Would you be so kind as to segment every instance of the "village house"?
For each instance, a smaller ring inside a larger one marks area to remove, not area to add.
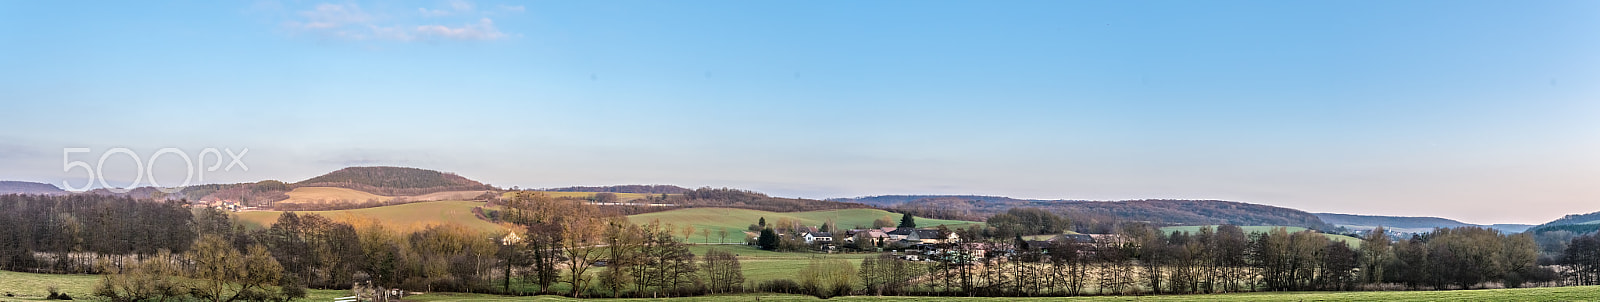
[[[869,229],[861,230],[852,230],[848,231],[849,236],[844,239],[847,243],[852,243],[856,242],[858,238],[871,241],[875,245],[879,242],[887,241],[890,239],[887,232],[877,229]]]
[[[917,229],[908,228],[898,228],[885,233],[890,240],[904,240],[912,233]]]
[[[941,237],[941,231],[934,229],[916,229],[909,233],[904,239],[904,240],[928,244],[951,243],[960,242],[959,235],[953,232],[949,232]]]
[[[807,244],[824,243],[832,243],[833,239],[833,235],[829,232],[808,232],[803,235],[804,242]]]

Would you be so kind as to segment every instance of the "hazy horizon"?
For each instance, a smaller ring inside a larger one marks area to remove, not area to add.
[[[0,3],[0,179],[83,185],[84,169],[63,172],[63,148],[91,148],[70,158],[93,166],[108,148],[128,148],[145,160],[160,148],[177,148],[194,157],[202,148],[248,150],[246,171],[207,172],[204,183],[304,179],[347,166],[394,165],[452,172],[501,187],[649,184],[742,188],[788,197],[822,198],[907,194],[963,194],[1073,200],[1221,199],[1332,213],[1441,217],[1479,224],[1544,222],[1600,209],[1600,55],[1600,3],[1577,1],[1523,2],[1045,2],[972,3],[878,2],[741,3],[414,1],[257,1],[248,3]],[[118,154],[106,161],[104,174],[113,185],[131,182],[132,161]],[[183,179],[185,167],[174,158],[163,158],[153,174],[166,183]]]

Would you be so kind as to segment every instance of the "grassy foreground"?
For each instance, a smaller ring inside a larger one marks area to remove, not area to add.
[[[1218,301],[1592,301],[1600,299],[1600,286],[1439,291],[1330,292],[1292,292],[1191,295],[1083,297],[1059,298],[963,298],[941,297],[882,297],[864,296],[831,298],[827,301],[920,301],[941,300],[964,301]],[[50,275],[0,271],[0,301],[43,301],[47,286],[54,286],[80,300],[91,300],[90,292],[98,277],[93,275]],[[551,296],[519,297],[457,293],[429,293],[410,297],[406,301],[576,301],[580,299]],[[665,299],[604,299],[609,301],[821,301],[811,296],[770,294],[741,294]],[[349,296],[351,292],[340,290],[311,290],[305,301],[332,301],[334,297]],[[17,297],[4,297],[3,293],[12,293]]]

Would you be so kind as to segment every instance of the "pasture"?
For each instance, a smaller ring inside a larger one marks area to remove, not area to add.
[[[472,229],[490,233],[503,233],[505,229],[503,226],[477,218],[472,212],[472,208],[481,206],[485,203],[470,201],[430,201],[361,209],[325,211],[305,211],[296,213],[313,213],[337,220],[348,218],[370,218],[381,222],[390,227],[402,230],[411,230],[423,228],[427,226],[451,223],[462,225]],[[269,226],[277,221],[280,211],[247,211],[237,213],[237,217],[247,224],[262,227]]]
[[[384,203],[395,198],[393,197],[382,196],[362,191],[350,189],[333,187],[300,187],[284,193],[290,197],[277,203],[306,203],[313,204],[346,202],[353,203],[365,202],[370,200]]]

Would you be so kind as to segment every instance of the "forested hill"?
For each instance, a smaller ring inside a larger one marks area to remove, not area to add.
[[[379,167],[350,167],[292,184],[296,187],[339,187],[363,191],[375,194],[390,196],[415,195],[449,191],[494,190],[491,186],[451,173],[407,167]]]
[[[1439,217],[1415,217],[1393,216],[1359,215],[1330,213],[1315,213],[1321,220],[1337,227],[1343,227],[1353,230],[1369,230],[1379,225],[1393,231],[1410,232],[1428,232],[1435,228],[1476,227],[1482,227],[1494,229],[1507,233],[1518,233],[1526,230],[1533,225],[1512,224],[1477,225]]]
[[[1468,226],[1478,226],[1450,219],[1435,217],[1415,217],[1362,215],[1327,213],[1314,213],[1325,222],[1335,225],[1366,226],[1381,226],[1389,228],[1420,228],[1424,229],[1441,228],[1450,228]]]
[[[1045,209],[1079,221],[1100,220],[1142,221],[1165,225],[1192,225],[1215,224],[1296,226],[1329,231],[1332,227],[1313,214],[1298,210],[1265,205],[1215,200],[1136,200],[1114,201],[1048,200],[1027,200],[1004,197],[961,195],[899,195],[830,199],[834,201],[863,203],[885,207],[922,216],[950,219],[976,220],[1017,207],[1031,207]]]
[[[682,194],[691,190],[686,188],[670,185],[615,185],[613,186],[577,186],[558,188],[541,189],[540,191],[560,192],[598,192],[621,193],[660,194]]]
[[[1245,226],[1257,225],[1280,226],[1297,226],[1321,230],[1327,230],[1333,227],[1312,214],[1299,210],[1265,205],[1215,200],[1132,200],[1128,201],[1067,201],[1051,203],[1055,207],[1075,211],[1102,214],[1131,220],[1167,223],[1184,225],[1207,224],[1231,224]]]
[[[863,208],[872,208],[868,205],[857,203],[791,198],[772,197],[758,192],[728,188],[714,188],[705,187],[688,191],[680,195],[669,196],[664,202],[676,204],[686,207],[724,207],[750,209],[777,212],[790,212]]]
[[[1600,229],[1600,211],[1586,214],[1576,214],[1568,215],[1556,220],[1530,228],[1529,232],[1535,233],[1564,230],[1579,234],[1594,232]]]
[[[23,194],[46,195],[63,195],[70,193],[54,185],[42,183],[15,181],[0,181],[0,195],[7,194]]]

